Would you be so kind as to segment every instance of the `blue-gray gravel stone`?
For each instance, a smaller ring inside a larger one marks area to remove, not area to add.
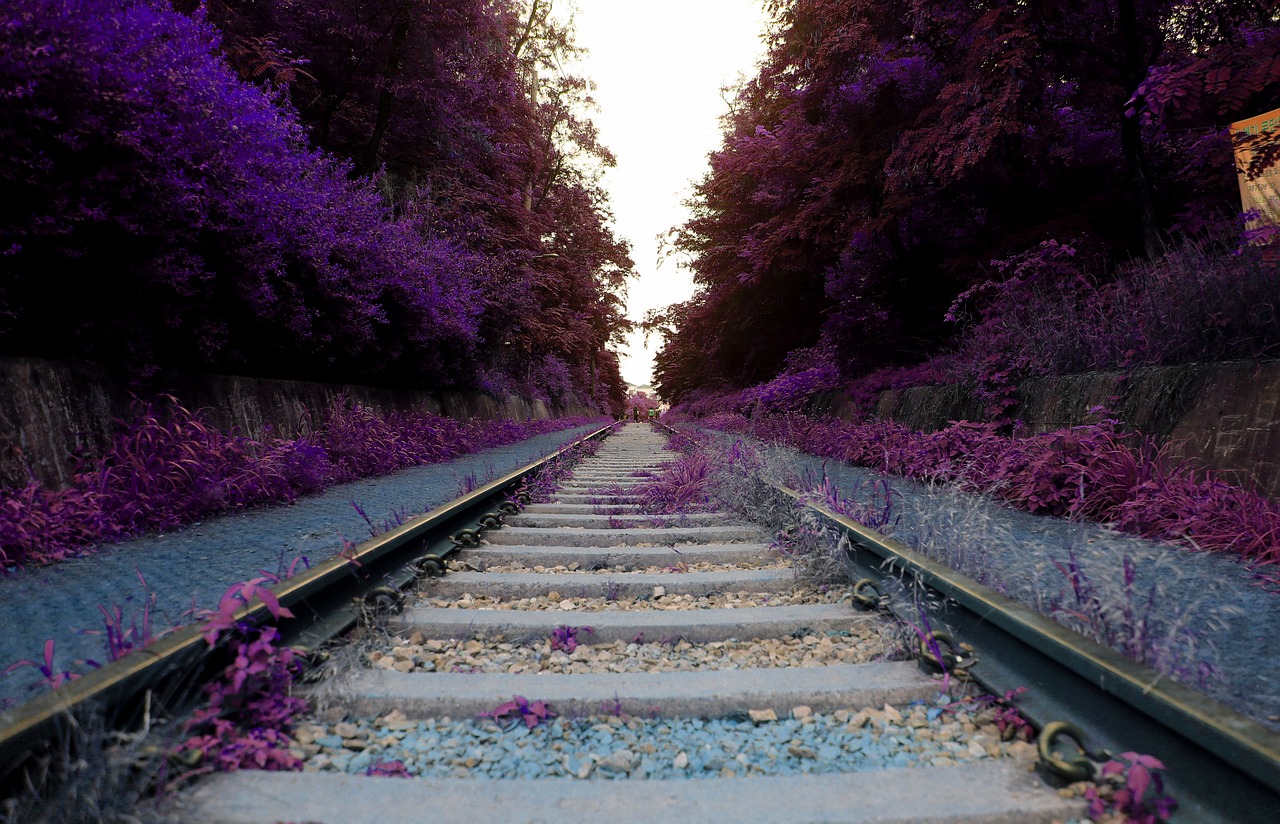
[[[305,556],[314,564],[341,551],[343,538],[358,542],[369,537],[369,527],[352,504],[359,504],[374,525],[425,511],[456,498],[468,476],[484,482],[515,470],[599,427],[591,425],[538,436],[519,443],[475,453],[448,463],[409,468],[388,476],[347,483],[285,505],[236,512],[190,525],[173,533],[155,534],[102,548],[94,554],[0,578],[0,670],[17,659],[40,659],[46,639],[54,639],[57,670],[84,668],[75,661],[106,660],[101,633],[103,622],[98,607],[122,606],[125,617],[139,619],[147,595],[138,579],[140,573],[158,597],[151,621],[159,629],[188,622],[185,617],[192,608],[213,608],[228,586],[262,574],[260,570],[282,573],[295,558]],[[40,677],[34,668],[23,668],[0,680],[0,707],[25,700]]]
[[[459,764],[469,774],[497,778],[588,775],[597,780],[694,778],[717,776],[730,769],[738,774],[776,775],[854,771],[911,766],[942,757],[963,761],[981,757],[955,741],[935,741],[920,735],[919,729],[889,725],[881,735],[868,728],[852,730],[832,714],[815,713],[811,724],[788,720],[763,724],[727,719],[621,719],[616,717],[556,718],[531,730],[520,724],[501,730],[488,721],[423,722],[410,729],[393,747],[381,744],[391,731],[374,720],[357,721],[360,739],[372,742],[368,749],[354,755],[347,751],[330,752],[330,758],[309,762],[307,768],[361,773],[377,762],[402,761],[413,775],[438,778],[458,775]],[[947,724],[958,729],[963,720],[974,721],[974,709],[962,704],[924,730]],[[681,752],[686,753],[687,767],[675,766]],[[441,735],[431,736],[433,723]]]
[[[1104,603],[1119,604],[1125,601],[1123,564],[1126,558],[1135,566],[1133,613],[1151,616],[1144,625],[1158,634],[1160,625],[1168,628],[1168,637],[1142,645],[1156,654],[1181,660],[1178,679],[1280,732],[1280,655],[1257,656],[1257,649],[1280,649],[1280,597],[1262,587],[1240,560],[1220,553],[1207,553],[1116,532],[1102,525],[1031,514],[1007,507],[990,497],[943,488],[781,448],[766,449],[772,463],[800,476],[820,478],[825,474],[847,498],[867,500],[858,492],[886,482],[892,491],[896,523],[890,534],[914,548],[939,547],[925,553],[948,564],[956,556],[967,555],[981,582],[1018,601],[1045,612],[1058,599],[1071,608],[1069,581],[1053,562],[1064,563],[1074,554]],[[1216,672],[1203,679],[1195,671],[1203,662]],[[1130,630],[1118,627],[1121,637]]]

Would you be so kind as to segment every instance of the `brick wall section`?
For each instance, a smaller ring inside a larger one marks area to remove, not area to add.
[[[82,448],[96,449],[108,442],[116,420],[129,417],[133,393],[126,382],[94,367],[35,359],[0,358],[0,485],[24,484],[31,474],[50,485],[62,483],[72,470],[72,451]],[[584,408],[549,409],[545,403],[512,397],[501,400],[479,393],[432,393],[363,386],[177,373],[158,376],[141,395],[148,399],[162,392],[174,395],[188,409],[203,409],[207,421],[225,430],[235,429],[254,438],[269,432],[292,436],[308,432],[313,420],[319,420],[332,399],[342,392],[367,406],[383,410],[423,408],[459,419],[546,419],[553,416],[599,414]]]
[[[1012,414],[1025,422],[1032,431],[1046,431],[1085,423],[1091,406],[1104,406],[1113,411],[1127,429],[1138,431],[1170,444],[1175,454],[1229,474],[1237,482],[1255,486],[1273,497],[1280,497],[1280,361],[1244,362],[1142,368],[1126,372],[1103,372],[1029,380],[1018,389],[1019,406]],[[882,392],[873,417],[892,420],[925,432],[945,427],[950,420],[981,420],[983,406],[966,386],[942,386]],[[833,394],[818,401],[812,411],[851,419],[856,412],[848,398]]]

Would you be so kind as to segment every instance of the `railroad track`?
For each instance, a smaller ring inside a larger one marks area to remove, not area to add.
[[[451,570],[423,582],[403,611],[357,629],[354,645],[333,658],[338,670],[308,694],[315,711],[295,732],[303,773],[244,772],[210,777],[180,802],[178,820],[210,822],[343,821],[651,821],[678,816],[685,821],[1056,821],[1083,815],[1079,798],[1063,798],[1030,770],[1036,753],[1026,743],[1002,740],[993,708],[903,658],[903,625],[946,627],[979,649],[975,677],[997,696],[1022,685],[1032,690],[1017,703],[1038,729],[1064,718],[1080,727],[1038,755],[1068,774],[1089,762],[1074,751],[1072,736],[1114,751],[1152,752],[1170,764],[1171,789],[1182,805],[1174,822],[1270,822],[1280,807],[1280,747],[1274,734],[1202,696],[1172,684],[819,506],[810,511],[848,539],[848,574],[858,587],[813,588],[798,581],[758,528],[726,512],[678,516],[646,512],[634,493],[640,479],[676,457],[649,425],[625,425],[579,465],[550,502],[530,505],[499,529],[488,511],[541,468],[533,464],[276,587],[275,595],[299,617],[279,623],[286,642],[317,645],[352,628],[354,595],[371,611],[414,580]],[[115,724],[136,724],[144,709],[171,705],[174,683],[190,684],[224,666],[192,628],[0,717],[0,772],[55,734],[67,710],[90,702],[112,706]],[[251,625],[271,618],[257,601],[236,616]],[[953,671],[958,667],[944,639],[933,647]],[[407,771],[422,776],[407,781],[379,776]],[[905,586],[915,599],[881,597]]]
[[[673,457],[648,425],[628,425],[582,462],[550,503],[531,505],[452,563],[457,570],[422,587],[419,601],[389,623],[386,637],[361,653],[372,666],[347,670],[327,680],[310,698],[323,710],[299,732],[311,764],[301,773],[243,772],[212,777],[189,798],[190,819],[221,824],[285,821],[658,821],[677,816],[686,821],[1055,821],[1080,815],[1082,803],[1061,798],[1028,770],[1030,745],[1003,742],[980,704],[956,704],[945,713],[938,702],[941,682],[908,661],[848,662],[881,656],[895,635],[883,617],[856,612],[838,591],[822,592],[801,585],[759,528],[723,512],[682,518],[644,511],[634,493],[640,473],[654,472]],[[357,774],[394,761],[434,777],[403,781]],[[509,703],[504,718],[474,720]],[[603,658],[593,654],[591,644],[611,651]],[[538,717],[544,705],[559,717]]]

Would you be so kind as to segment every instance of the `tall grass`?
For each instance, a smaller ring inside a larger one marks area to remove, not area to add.
[[[135,402],[133,419],[121,425],[108,450],[94,458],[81,457],[69,488],[50,490],[33,481],[23,487],[0,489],[0,572],[57,561],[87,552],[94,545],[157,530],[169,530],[216,513],[296,499],[349,480],[386,474],[406,467],[442,462],[465,454],[590,422],[585,417],[540,421],[461,422],[424,411],[400,411],[382,414],[346,399],[336,399],[312,434],[298,439],[253,439],[219,430],[169,396],[150,403]]]
[[[923,481],[948,482],[966,490],[985,492],[1010,505],[1029,512],[1099,521],[1141,537],[1176,542],[1193,549],[1231,553],[1254,566],[1260,576],[1272,584],[1280,582],[1280,505],[1255,492],[1227,482],[1211,471],[1171,460],[1166,451],[1135,434],[1117,431],[1114,420],[1032,435],[1002,435],[993,424],[955,423],[939,432],[921,433],[890,422],[853,423],[834,419],[813,419],[795,413],[750,419],[737,415],[721,415],[699,421],[702,425],[750,435],[814,455]]]
[[[842,491],[825,472],[796,471],[784,454],[764,454],[742,439],[705,437],[705,449],[712,454],[751,454],[754,470],[805,492],[806,497],[871,528],[896,538],[916,551],[1172,678],[1204,688],[1218,678],[1217,651],[1210,639],[1237,610],[1225,602],[1222,582],[1196,579],[1178,563],[1176,552],[1145,551],[1117,533],[1091,530],[1088,540],[1042,538],[1017,533],[999,502],[951,483],[931,482],[908,496],[881,479],[854,482]],[[774,546],[790,558],[799,576],[813,585],[847,583],[848,537],[808,510],[768,491],[759,474],[727,471],[730,461],[722,460],[713,481],[717,497],[734,510],[768,514],[767,525],[778,531]],[[931,596],[887,577],[881,594],[914,610]]]

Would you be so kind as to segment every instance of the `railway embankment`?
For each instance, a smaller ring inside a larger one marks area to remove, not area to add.
[[[1031,432],[1046,432],[1087,422],[1094,407],[1105,407],[1123,426],[1169,444],[1174,456],[1202,461],[1205,466],[1232,474],[1237,482],[1253,485],[1273,498],[1280,495],[1280,360],[1185,364],[1028,379],[1017,386],[1011,418],[1023,421]],[[881,391],[871,417],[891,420],[926,432],[945,428],[950,420],[982,420],[984,405],[972,386],[946,385]],[[847,394],[829,393],[815,397],[807,412],[850,419],[857,417],[860,408]]]
[[[79,450],[103,451],[110,443],[118,421],[132,419],[134,398],[146,399],[165,394],[174,396],[188,409],[199,410],[210,425],[224,431],[235,430],[248,438],[293,437],[308,433],[337,399],[344,398],[376,412],[423,410],[460,420],[523,420],[596,415],[599,411],[572,404],[557,406],[513,396],[498,398],[479,392],[431,392],[360,385],[165,371],[148,380],[145,385],[96,367],[34,358],[0,358],[0,485],[24,485],[33,476],[51,487],[67,482],[75,468],[71,457]]]

